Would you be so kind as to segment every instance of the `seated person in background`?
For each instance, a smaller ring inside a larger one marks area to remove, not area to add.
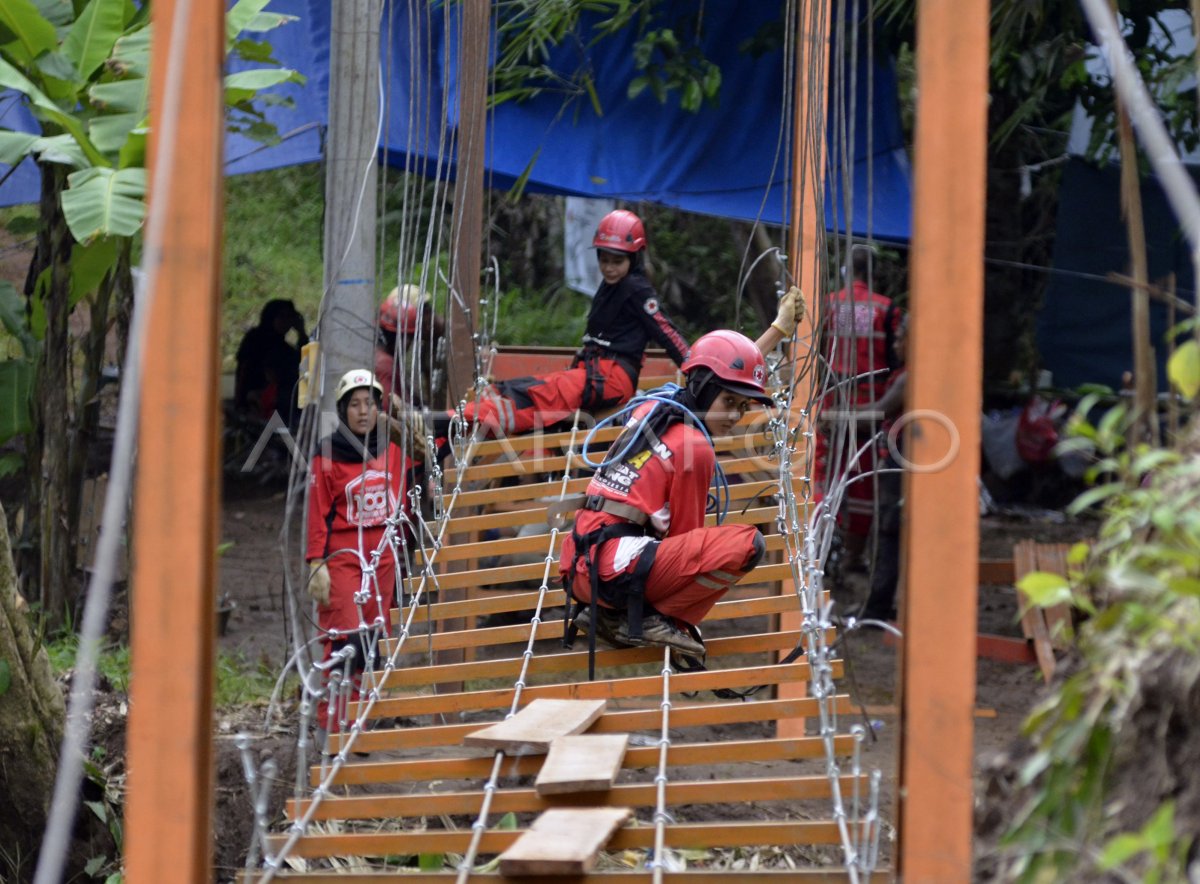
[[[571,534],[562,545],[560,572],[569,596],[577,601],[573,627],[617,646],[664,645],[691,657],[705,654],[696,627],[726,591],[757,565],[766,551],[761,531],[752,525],[703,525],[717,460],[710,437],[727,435],[753,405],[768,403],[765,361],[754,341],[737,332],[720,329],[697,340],[682,368],[687,384],[674,395],[675,404],[648,402],[638,407],[610,451],[622,453],[595,473]]]
[[[236,358],[235,405],[238,411],[267,420],[277,411],[289,425],[293,423],[297,382],[299,377],[300,350],[308,341],[303,318],[289,299],[274,299],[264,304],[258,325],[248,331],[240,343]],[[297,344],[288,342],[287,335],[292,329],[297,332]]]

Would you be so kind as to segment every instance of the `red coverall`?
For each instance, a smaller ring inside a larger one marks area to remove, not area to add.
[[[359,611],[353,597],[363,586],[363,574],[358,551],[368,562],[384,536],[386,519],[407,503],[407,477],[413,463],[398,446],[389,442],[383,451],[364,463],[362,453],[346,452],[346,445],[324,446],[311,463],[308,515],[306,561],[326,560],[331,578],[329,605],[318,605],[318,624],[324,635],[324,660],[328,660],[335,649],[344,646],[360,625]],[[369,598],[362,608],[362,616],[367,626],[377,625],[386,633],[394,598],[395,562],[391,549],[384,547],[376,568],[376,579],[368,581]],[[318,707],[318,726],[330,732],[336,731],[339,714],[329,715],[328,700],[322,700]],[[360,672],[364,663],[361,646],[354,665]],[[362,530],[360,548],[359,526]]]
[[[845,382],[825,397],[821,409],[826,418],[839,419],[832,411],[853,408],[876,400],[884,393],[888,378],[888,338],[896,332],[900,319],[899,311],[892,310],[891,300],[870,290],[866,283],[855,279],[850,293],[844,288],[831,297],[827,357],[836,381]],[[861,478],[848,486],[838,519],[848,533],[866,536],[870,530],[874,509],[874,484],[870,478]],[[818,500],[827,493],[831,469],[842,470],[867,439],[859,433],[850,434],[850,442],[838,456],[838,463],[830,463],[831,456],[829,432],[824,430],[816,434],[813,477]],[[851,478],[875,470],[877,463],[877,449],[872,445],[848,471]],[[869,372],[875,372],[853,383],[847,379]]]
[[[662,433],[661,444],[629,455],[620,463],[596,473],[586,492],[630,505],[649,516],[651,526],[663,539],[650,535],[611,539],[595,549],[601,581],[610,581],[633,571],[640,553],[650,544],[656,545],[655,558],[645,583],[645,601],[663,614],[696,626],[717,601],[750,570],[745,567],[755,554],[758,529],[749,525],[704,527],[704,517],[716,459],[710,444],[699,430],[677,422]],[[582,510],[576,516],[576,532],[582,536],[606,524],[622,521],[619,516],[606,512]],[[580,601],[591,601],[587,559],[579,558],[572,591]],[[564,540],[560,561],[560,575],[566,575],[574,558],[573,536]]]
[[[490,436],[522,434],[569,419],[577,409],[592,411],[620,406],[633,397],[647,344],[652,339],[659,343],[677,365],[682,365],[689,348],[685,338],[662,311],[651,283],[639,272],[633,271],[613,285],[602,282],[592,302],[583,343],[570,370],[494,383],[478,401],[467,404],[464,414],[468,423],[478,421]]]

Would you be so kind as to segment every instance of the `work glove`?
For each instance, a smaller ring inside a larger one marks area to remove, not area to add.
[[[391,396],[391,405],[388,417],[389,437],[393,443],[403,448],[407,441],[411,441],[410,455],[414,461],[425,462],[427,458],[426,429],[420,412],[414,409],[406,409],[404,403],[394,392]]]
[[[327,562],[315,560],[309,563],[310,570],[307,585],[309,596],[322,606],[328,606],[330,600],[331,578]]]
[[[804,315],[805,309],[805,302],[803,292],[796,286],[792,286],[780,301],[776,317],[771,326],[786,337],[791,337],[795,332],[796,325]]]

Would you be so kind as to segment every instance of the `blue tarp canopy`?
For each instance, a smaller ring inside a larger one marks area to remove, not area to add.
[[[525,189],[534,192],[652,201],[694,212],[778,224],[787,219],[792,147],[786,137],[783,56],[781,48],[754,57],[738,48],[779,17],[782,4],[710,0],[704,6],[705,54],[723,73],[719,100],[694,114],[680,109],[676,95],[661,104],[647,91],[629,100],[626,87],[635,76],[633,33],[622,33],[599,41],[586,51],[602,114],[585,97],[565,105],[562,93],[545,93],[522,103],[506,102],[489,114],[485,165],[492,187],[509,188],[528,171]],[[864,43],[859,46],[856,71],[844,70],[844,88],[830,88],[829,186],[826,201],[827,227],[881,239],[907,240],[911,231],[909,171],[901,132],[895,76],[889,60],[874,58]],[[431,173],[436,165],[440,108],[449,107],[453,127],[458,77],[453,24],[447,41],[444,7],[420,13],[420,22],[411,22],[412,4],[397,4],[383,16],[390,29],[383,40],[383,91],[387,112],[380,145],[381,157],[391,165]],[[226,140],[227,170],[234,174],[320,160],[327,111],[330,16],[329,0],[274,0],[270,10],[296,15],[299,20],[266,34],[278,60],[308,77],[305,87],[282,87],[296,102],[293,108],[270,107],[266,113],[285,140],[268,148],[233,133]],[[0,186],[0,205],[37,199],[37,172],[22,168]],[[23,106],[10,95],[0,98],[0,125],[31,131],[32,122]],[[580,65],[580,46],[559,48],[550,65],[569,74]],[[855,135],[850,151],[836,149],[846,141],[831,130],[842,116]],[[843,205],[842,170],[852,170],[854,206]],[[695,6],[674,0],[666,5],[667,21],[676,10]],[[453,155],[442,157],[446,174],[453,177]]]

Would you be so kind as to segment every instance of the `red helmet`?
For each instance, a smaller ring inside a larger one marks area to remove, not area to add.
[[[378,320],[380,328],[386,332],[408,334],[415,334],[417,330],[418,310],[418,304],[411,298],[402,298],[401,288],[394,288],[385,299],[380,307]],[[411,286],[405,286],[404,289],[415,288]]]
[[[637,215],[627,210],[616,210],[609,213],[600,221],[593,239],[593,246],[600,249],[630,253],[637,253],[646,247],[645,227]]]
[[[772,401],[765,390],[766,368],[763,356],[754,342],[741,333],[730,330],[717,330],[704,335],[693,344],[688,357],[680,368],[685,375],[697,368],[704,367],[710,369],[718,386],[736,393],[766,403]]]

